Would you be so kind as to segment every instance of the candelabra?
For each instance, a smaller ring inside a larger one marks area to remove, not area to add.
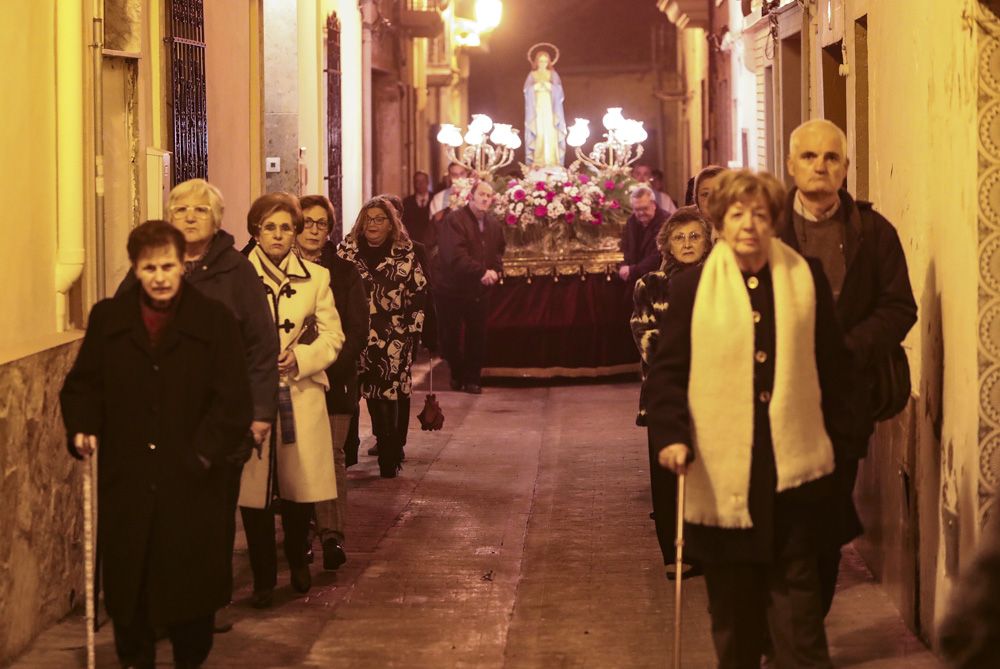
[[[474,114],[464,137],[458,127],[451,124],[443,124],[437,136],[438,141],[447,147],[448,160],[459,164],[484,179],[489,179],[496,171],[509,165],[513,162],[515,150],[521,146],[521,141],[517,133],[510,124],[495,123],[485,114]]]
[[[643,126],[643,122],[624,118],[622,114],[622,108],[614,107],[608,109],[602,120],[605,129],[604,140],[595,144],[589,154],[585,154],[582,149],[590,134],[588,119],[576,118],[574,124],[568,128],[567,144],[575,149],[577,159],[570,167],[571,172],[578,172],[582,163],[600,174],[609,175],[623,173],[643,155],[642,143],[649,136]]]

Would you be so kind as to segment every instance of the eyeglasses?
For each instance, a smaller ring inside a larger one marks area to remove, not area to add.
[[[294,233],[294,228],[291,224],[285,223],[281,224],[280,226],[272,222],[268,222],[261,226],[261,231],[273,234],[280,231],[281,235]]]
[[[212,211],[211,207],[207,205],[177,205],[169,207],[169,212],[174,219],[186,218],[189,214],[193,213],[196,218],[203,219],[207,218],[211,215]]]
[[[367,217],[367,224],[380,225],[387,223],[390,220],[387,216],[382,215],[374,217]]]
[[[330,228],[330,223],[325,219],[313,219],[306,217],[304,220],[304,229],[313,228],[321,232],[327,232]]]
[[[704,239],[704,234],[697,232],[693,232],[686,235],[679,233],[672,235],[669,239],[670,243],[683,244],[687,241],[693,244],[699,242]]]

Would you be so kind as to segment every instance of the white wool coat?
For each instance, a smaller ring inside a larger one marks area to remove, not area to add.
[[[321,266],[302,259],[290,252],[277,268],[258,247],[254,247],[248,259],[260,277],[278,330],[281,351],[292,349],[299,369],[294,377],[286,379],[291,394],[296,434],[296,443],[282,444],[280,418],[274,426],[272,439],[264,445],[260,458],[256,451],[245,465],[242,476],[239,505],[251,508],[267,508],[277,482],[280,498],[305,503],[337,498],[332,442],[325,395],[329,385],[325,370],[334,362],[344,342],[344,336],[331,289],[329,272]],[[314,342],[306,344],[299,342],[304,324],[314,315],[318,334]]]

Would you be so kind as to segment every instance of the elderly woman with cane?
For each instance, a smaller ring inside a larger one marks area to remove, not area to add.
[[[239,501],[255,585],[251,601],[255,608],[270,608],[277,579],[277,566],[274,518],[276,498],[279,502],[284,534],[284,552],[290,568],[291,585],[301,594],[311,589],[311,575],[306,557],[309,519],[313,516],[313,503],[337,498],[334,457],[326,397],[329,381],[326,371],[337,358],[345,339],[331,288],[329,270],[291,253],[294,240],[304,229],[303,214],[297,199],[288,193],[269,193],[256,199],[247,214],[248,230],[256,243],[247,256],[257,272],[262,290],[267,294],[282,350],[275,362],[280,377],[278,395],[278,418],[275,432],[244,468]]]
[[[829,285],[817,261],[804,259],[778,239],[785,189],[772,176],[743,170],[723,173],[708,202],[709,214],[721,237],[703,267],[676,275],[671,284],[661,338],[645,387],[648,421],[660,465],[686,477],[685,553],[703,562],[719,668],[758,668],[768,632],[778,667],[829,667],[816,555],[842,538],[835,506],[829,503],[840,444],[849,443],[856,422],[851,400],[850,360],[839,331]]]
[[[185,281],[208,297],[218,301],[227,306],[239,325],[254,402],[254,418],[243,448],[230,460],[228,468],[227,502],[228,506],[226,534],[230,566],[235,540],[237,504],[243,467],[254,445],[260,446],[268,439],[277,409],[278,374],[274,362],[278,354],[278,339],[265,295],[257,283],[254,268],[234,247],[234,237],[221,228],[225,206],[222,194],[212,183],[196,178],[179,183],[169,193],[168,202],[169,222],[184,235],[185,243],[183,262]],[[216,618],[216,632],[230,631],[232,624],[222,611]],[[130,271],[118,289],[119,294],[137,285],[135,275]]]
[[[238,323],[225,306],[204,296],[183,278],[184,235],[167,222],[150,220],[131,231],[127,250],[138,283],[93,307],[80,353],[62,388],[61,402],[71,455],[78,458],[98,457],[99,532],[102,549],[105,604],[113,623],[116,651],[123,666],[153,667],[155,663],[155,627],[165,628],[171,641],[176,667],[199,667],[211,650],[214,613],[228,602],[230,590],[226,529],[228,461],[237,453],[253,419],[253,401]]]

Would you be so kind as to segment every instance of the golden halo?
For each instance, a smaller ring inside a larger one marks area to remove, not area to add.
[[[547,51],[552,58],[550,65],[550,67],[554,66],[558,60],[560,53],[558,48],[553,44],[546,42],[539,42],[530,47],[527,53],[527,58],[533,67],[536,53],[541,50]]]

